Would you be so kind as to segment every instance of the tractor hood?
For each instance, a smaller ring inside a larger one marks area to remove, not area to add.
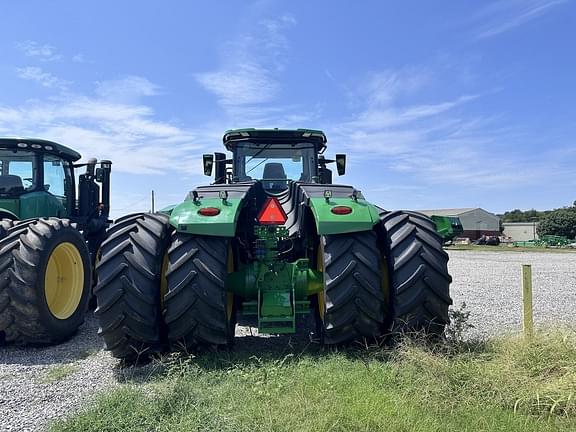
[[[296,236],[305,224],[314,224],[318,235],[326,235],[370,230],[379,220],[377,208],[365,200],[361,193],[351,186],[328,184],[315,184],[295,182],[289,182],[287,189],[279,193],[267,193],[259,181],[242,183],[222,184],[198,187],[189,193],[184,202],[178,205],[161,210],[170,215],[170,223],[178,231],[193,234],[214,236],[235,237],[239,224],[254,224],[257,215],[268,197],[272,196],[277,198],[288,218],[285,224],[292,236]]]

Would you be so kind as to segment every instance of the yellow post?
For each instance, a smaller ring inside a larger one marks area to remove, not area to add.
[[[532,338],[534,333],[533,326],[533,315],[532,292],[532,278],[531,265],[522,265],[522,278],[523,300],[523,327],[524,333],[526,338]]]

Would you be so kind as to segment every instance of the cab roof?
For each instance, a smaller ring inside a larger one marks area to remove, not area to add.
[[[264,129],[247,128],[243,129],[235,129],[226,131],[223,137],[223,142],[227,150],[232,151],[236,143],[248,141],[253,142],[276,143],[299,143],[306,142],[315,144],[317,147],[317,151],[321,153],[325,150],[327,139],[323,131],[311,129]]]
[[[42,152],[45,153],[53,154],[67,160],[74,162],[81,158],[81,154],[63,145],[50,141],[41,139],[33,138],[5,137],[0,137],[0,149],[8,148],[9,149],[14,149],[24,151]]]

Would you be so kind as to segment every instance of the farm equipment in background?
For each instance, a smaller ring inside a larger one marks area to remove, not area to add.
[[[91,294],[93,268],[98,248],[104,238],[108,224],[111,162],[103,159],[98,165],[96,159],[91,159],[85,164],[75,164],[82,156],[77,152],[57,143],[40,139],[0,138],[0,342],[47,344],[60,342],[71,336],[83,322]],[[74,168],[86,167],[86,172],[79,176],[77,197]]]
[[[95,291],[100,331],[107,348],[115,357],[130,360],[172,347],[189,350],[203,345],[224,346],[232,343],[236,323],[254,323],[261,333],[293,334],[306,314],[316,317],[316,333],[322,343],[328,345],[379,339],[392,332],[424,331],[437,336],[442,334],[448,321],[450,275],[447,269],[448,256],[442,248],[443,239],[436,231],[434,222],[425,215],[408,211],[386,211],[368,202],[360,191],[351,186],[333,184],[329,164],[335,164],[339,175],[345,174],[346,156],[325,159],[326,138],[323,132],[315,130],[271,130],[241,129],[226,132],[222,141],[231,155],[220,153],[203,155],[204,174],[211,175],[214,170],[214,184],[194,188],[182,202],[154,214],[147,213],[133,214],[118,219],[108,232],[97,268],[98,282]]]
[[[526,241],[517,241],[512,244],[517,247],[541,247],[545,248],[552,247],[560,248],[567,247],[571,246],[575,241],[571,240],[564,236],[550,235],[543,235],[538,239]]]
[[[463,227],[459,218],[452,216],[445,216],[433,215],[429,217],[435,222],[437,232],[443,239],[445,244],[452,242],[453,239],[459,236],[464,232]]]

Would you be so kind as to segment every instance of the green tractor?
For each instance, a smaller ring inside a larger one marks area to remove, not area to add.
[[[98,276],[96,313],[106,346],[116,357],[131,360],[172,346],[192,350],[204,345],[223,346],[232,344],[236,324],[253,323],[262,334],[293,334],[307,315],[315,316],[318,339],[325,345],[343,344],[359,340],[376,341],[393,332],[423,331],[441,336],[448,321],[450,275],[447,269],[448,258],[432,220],[421,214],[408,211],[386,211],[366,201],[362,193],[353,187],[332,183],[332,172],[327,165],[335,163],[339,175],[345,174],[346,156],[338,155],[332,160],[323,157],[327,139],[322,131],[304,129],[292,130],[239,129],[226,132],[222,141],[232,156],[221,153],[203,155],[204,173],[216,177],[213,184],[194,188],[181,203],[154,214],[133,214],[117,220],[102,247],[102,257],[97,269]]]
[[[93,267],[99,246],[104,238],[108,222],[111,161],[101,161],[98,168],[96,158],[85,164],[74,164],[82,157],[79,153],[64,146],[50,141],[24,138],[0,138],[0,343],[48,344],[60,342],[70,337],[82,323],[91,295]],[[85,167],[87,172],[79,176],[77,188],[73,169]]]
[[[447,216],[431,215],[430,217],[435,224],[437,231],[442,238],[445,244],[450,244],[455,238],[459,236],[464,232],[462,224],[459,218],[454,216]]]

